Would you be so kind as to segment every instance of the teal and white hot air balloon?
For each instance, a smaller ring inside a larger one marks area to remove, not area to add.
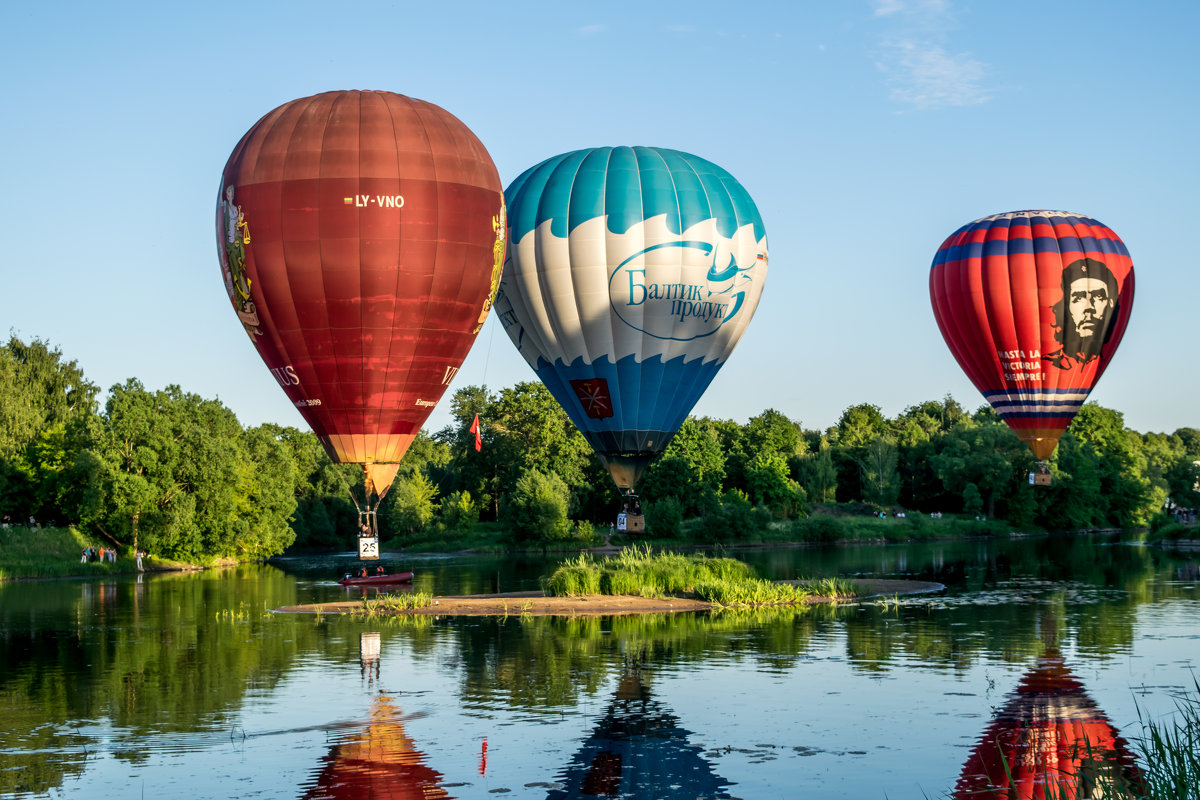
[[[524,172],[506,189],[509,246],[495,308],[512,341],[604,461],[618,488],[630,492],[648,464],[662,452],[737,344],[758,305],[767,271],[767,245],[764,224],[750,195],[726,170],[702,158],[674,150],[645,147],[602,147],[571,152],[550,158]]]

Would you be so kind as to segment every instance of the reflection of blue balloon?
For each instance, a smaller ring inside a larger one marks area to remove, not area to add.
[[[508,254],[495,307],[513,342],[605,462],[618,487],[631,490],[647,464],[664,449],[735,346],[758,304],[767,270],[766,232],[756,207],[742,186],[725,170],[701,158],[673,150],[641,147],[583,149],[551,158],[521,174],[506,190],[509,233]]]

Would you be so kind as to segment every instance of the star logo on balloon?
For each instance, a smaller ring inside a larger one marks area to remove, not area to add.
[[[601,378],[587,379],[571,380],[570,384],[574,390],[588,417],[600,419],[614,416],[607,381]]]

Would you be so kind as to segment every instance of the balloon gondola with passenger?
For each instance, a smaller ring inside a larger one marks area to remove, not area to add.
[[[217,208],[218,255],[226,289],[237,316],[263,361],[335,463],[354,463],[362,466],[363,484],[350,494],[360,514],[359,559],[379,558],[377,512],[403,456],[462,363],[490,309],[504,260],[505,208],[498,173],[484,146],[460,120],[436,105],[386,91],[335,91],[291,101],[268,113],[248,131],[234,149],[222,173]]]
[[[620,493],[626,527],[640,523],[631,512],[636,484],[650,463],[661,454],[736,345],[759,303],[769,260],[764,224],[749,194],[726,170],[700,157],[669,149],[645,147],[601,147],[565,153],[548,159],[522,173],[507,187],[509,246],[496,307],[500,321],[516,347],[599,456]]]
[[[999,214],[968,223],[946,239],[937,252],[930,270],[929,287],[934,314],[944,339],[963,371],[1010,428],[1028,445],[1037,460],[1029,483],[1048,486],[1051,476],[1047,464],[1060,438],[1105,370],[1127,327],[1134,295],[1133,264],[1126,246],[1112,230],[1091,218],[1066,212],[1033,210]]]

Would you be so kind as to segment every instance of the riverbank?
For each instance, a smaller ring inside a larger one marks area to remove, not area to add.
[[[418,608],[392,608],[383,603],[370,604],[368,600],[345,601],[289,606],[273,609],[279,613],[320,614],[362,614],[369,608],[376,615],[429,616],[599,616],[707,611],[715,608],[715,604],[689,597],[643,597],[627,595],[590,595],[575,597],[546,596],[536,591],[480,594],[434,597],[430,605]],[[939,592],[945,588],[942,584],[923,581],[876,579],[847,579],[855,588],[854,597],[834,598],[814,596],[805,599],[805,605],[860,601],[877,597],[888,597]]]
[[[116,560],[82,560],[84,551],[112,547],[110,544],[86,535],[73,528],[41,527],[21,526],[0,527],[0,581],[63,578],[84,578],[136,574],[140,572],[175,572],[200,571],[211,567],[236,565],[235,559],[212,559],[208,564],[194,564],[144,556],[140,567],[130,548],[115,548]]]

